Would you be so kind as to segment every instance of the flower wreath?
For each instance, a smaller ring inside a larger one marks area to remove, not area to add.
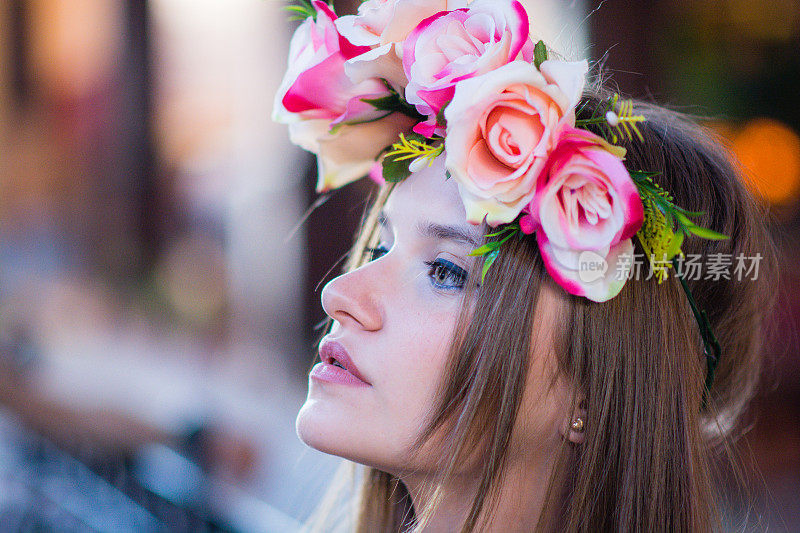
[[[274,120],[288,124],[292,142],[318,155],[318,193],[336,188],[368,175],[379,181],[398,182],[442,156],[447,175],[456,181],[469,223],[500,227],[486,236],[494,239],[470,253],[484,258],[482,280],[504,243],[514,235],[535,235],[547,271],[565,291],[600,303],[618,295],[628,278],[632,264],[634,234],[639,238],[659,283],[667,277],[667,269],[674,265],[686,233],[710,239],[728,238],[691,221],[698,214],[675,206],[670,195],[652,180],[655,173],[639,170],[629,172],[624,165],[625,149],[615,144],[621,138],[643,140],[637,126],[645,117],[633,114],[633,103],[615,95],[588,118],[576,119],[589,63],[549,58],[546,44],[530,39],[528,14],[518,0],[365,0],[356,14],[338,17],[329,5],[319,0],[300,0],[287,8],[300,23],[291,40],[288,68],[274,101]],[[710,386],[720,351],[704,312],[699,311],[684,279],[678,276],[700,327],[708,363],[706,386]],[[587,261],[606,265],[604,270],[587,275],[583,269]],[[583,127],[596,124],[600,136]]]

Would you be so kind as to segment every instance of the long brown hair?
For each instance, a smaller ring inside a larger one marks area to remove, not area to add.
[[[563,328],[553,333],[558,372],[575,387],[574,411],[580,395],[586,414],[584,443],[576,445],[565,440],[554,460],[544,506],[538,523],[526,529],[570,531],[708,531],[721,528],[710,461],[732,433],[756,386],[764,325],[772,304],[773,248],[767,230],[766,213],[741,183],[739,170],[722,142],[685,115],[642,101],[634,101],[634,110],[648,119],[639,126],[645,140],[624,141],[627,169],[660,172],[653,180],[671,193],[676,204],[691,211],[704,211],[697,223],[731,237],[721,241],[687,238],[682,251],[704,257],[754,258],[759,267],[758,276],[687,280],[698,306],[705,311],[723,352],[706,404],[702,402],[706,365],[699,329],[675,275],[660,283],[644,275],[627,283],[619,296],[599,304],[561,292],[566,315],[558,319]],[[478,489],[462,531],[483,530],[489,523],[503,477],[508,448],[518,415],[528,367],[541,285],[551,283],[533,238],[508,240],[490,270],[473,306],[464,302],[454,335],[445,379],[418,446],[444,427],[448,438],[441,448],[441,472],[431,484],[432,494],[479,445],[483,468]],[[357,494],[355,532],[398,532],[424,522],[435,511],[436,497],[426,509],[413,509],[403,482],[388,473],[363,466]],[[376,216],[390,190],[384,187],[367,217],[351,254],[350,269],[360,266],[365,247],[376,237]],[[580,109],[589,115],[611,95],[597,87],[585,93]],[[475,288],[480,264],[467,283]],[[637,241],[636,253],[644,253]]]

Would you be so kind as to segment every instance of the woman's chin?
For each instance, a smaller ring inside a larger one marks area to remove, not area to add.
[[[298,413],[296,420],[296,432],[300,440],[308,446],[326,453],[332,453],[327,450],[330,441],[331,433],[336,433],[327,427],[333,425],[316,411],[320,410],[319,402],[309,399],[303,405]]]
[[[355,446],[357,450],[357,443],[352,441],[361,437],[358,426],[348,414],[337,408],[328,401],[308,398],[298,413],[296,421],[296,431],[300,440],[308,446],[322,452],[343,457],[350,457]]]
[[[325,401],[309,399],[301,408],[296,418],[296,432],[300,440],[309,447],[324,453],[341,457],[365,465],[385,469],[395,466],[400,455],[391,443],[381,440],[380,432],[371,432],[351,416],[335,409]]]

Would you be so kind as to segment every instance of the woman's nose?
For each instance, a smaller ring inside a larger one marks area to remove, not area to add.
[[[370,331],[375,331],[381,328],[383,319],[382,310],[378,302],[378,295],[364,275],[365,269],[361,268],[342,275],[328,282],[322,290],[321,299],[322,306],[326,314],[338,322],[344,327],[354,327]]]

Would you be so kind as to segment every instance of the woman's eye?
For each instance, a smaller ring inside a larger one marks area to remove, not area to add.
[[[463,288],[467,279],[467,272],[453,263],[444,259],[439,258],[434,261],[424,263],[429,266],[429,275],[435,287],[442,289],[459,289]]]
[[[373,261],[379,258],[389,252],[388,248],[382,245],[379,245],[373,248],[366,248],[364,251],[365,256],[368,257],[368,261]]]

